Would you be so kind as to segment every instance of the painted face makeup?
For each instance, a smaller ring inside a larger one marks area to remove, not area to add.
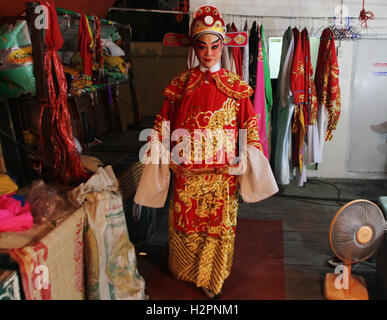
[[[221,38],[213,34],[204,34],[196,39],[194,45],[194,49],[197,57],[201,65],[207,68],[211,68],[217,64],[220,60],[222,52],[223,44]]]

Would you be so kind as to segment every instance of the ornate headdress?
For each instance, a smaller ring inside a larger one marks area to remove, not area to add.
[[[243,47],[247,45],[248,39],[247,32],[243,31],[239,32],[230,32],[226,33],[225,23],[220,12],[216,7],[209,5],[203,5],[195,9],[190,29],[190,35],[171,33],[167,33],[164,37],[163,44],[168,47],[185,46],[191,46],[194,38],[206,33],[212,33],[221,37],[225,46]]]
[[[205,5],[196,9],[194,13],[193,20],[191,24],[190,32],[190,36],[192,40],[196,37],[203,34],[208,33],[212,33],[220,36],[224,41],[225,37],[225,24],[222,18],[220,11],[213,6]]]

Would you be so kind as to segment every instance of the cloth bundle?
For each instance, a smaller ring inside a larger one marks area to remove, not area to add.
[[[0,232],[14,232],[23,231],[29,229],[33,227],[33,216],[32,216],[29,203],[26,201],[24,197],[18,195],[14,194],[7,194],[0,197]]]

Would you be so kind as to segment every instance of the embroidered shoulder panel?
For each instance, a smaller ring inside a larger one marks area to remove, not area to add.
[[[235,73],[228,71],[222,68],[219,72],[214,73],[213,77],[215,80],[217,87],[225,94],[229,97],[236,100],[244,98],[249,97],[253,94],[253,89]]]
[[[180,73],[168,84],[163,93],[166,98],[171,101],[177,101],[182,99],[184,95],[188,94],[192,94],[192,93],[200,84],[203,79],[203,74],[196,68],[192,69],[189,69],[185,71]]]

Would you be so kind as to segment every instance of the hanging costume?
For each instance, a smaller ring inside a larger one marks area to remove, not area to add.
[[[237,75],[222,68],[217,64],[210,70],[200,66],[183,72],[173,79],[164,91],[165,100],[162,108],[156,118],[150,146],[159,145],[161,151],[156,158],[159,160],[171,153],[161,142],[162,134],[170,131],[173,137],[174,129],[185,128],[189,134],[171,145],[172,157],[171,163],[149,163],[145,165],[134,201],[139,204],[152,207],[164,207],[169,187],[170,169],[173,173],[173,192],[171,196],[169,216],[169,268],[176,278],[193,283],[197,286],[219,293],[225,280],[229,275],[232,266],[238,207],[238,191],[245,202],[255,202],[265,199],[278,191],[269,163],[263,154],[257,124],[257,118],[250,100],[253,89]],[[196,9],[191,27],[191,38],[210,32],[224,37],[223,21],[218,10],[211,6],[204,6]],[[237,167],[230,162],[237,149],[239,129],[247,129],[247,154],[243,155],[245,171],[240,176],[231,171]],[[207,136],[212,132],[217,132],[216,139],[212,140]],[[178,164],[176,160],[176,156],[184,158],[184,163]],[[207,152],[207,146],[213,146],[212,152]],[[174,153],[183,141],[183,147]],[[204,131],[194,132],[196,128]]]
[[[257,62],[258,56],[258,44],[259,38],[257,26],[257,24],[254,20],[252,27],[250,31],[249,44],[249,71],[250,83],[249,81],[250,86],[254,87],[255,89],[256,83]]]
[[[273,148],[274,150],[274,173],[278,184],[284,185],[289,184],[291,165],[291,126],[295,107],[289,79],[293,58],[295,42],[292,29],[289,27],[284,34],[283,41],[280,68],[278,80],[277,99],[276,107],[274,109],[273,132],[275,132],[275,136],[273,136],[275,143]]]
[[[261,45],[261,40],[259,40],[258,45],[258,57],[257,62],[256,81],[257,85],[255,90],[254,101],[254,110],[258,117],[258,129],[264,154],[267,159],[268,157],[268,146],[266,124],[266,118],[265,97],[265,93],[264,80],[265,82],[264,66],[263,53]]]
[[[293,60],[290,75],[290,84],[294,99],[295,107],[292,128],[292,166],[297,169],[297,176],[299,181],[299,185],[302,185],[306,176],[306,171],[304,171],[304,146],[306,131],[305,122],[308,116],[307,113],[307,109],[305,103],[305,62],[303,54],[302,45],[301,34],[297,28],[293,29],[295,41],[295,46]]]
[[[319,132],[320,146],[319,154],[320,158],[315,160],[317,163],[321,162],[324,143],[332,139],[332,131],[335,130],[340,115],[341,99],[339,81],[339,70],[336,53],[333,32],[327,27],[322,33],[320,43],[317,63],[316,68],[315,80],[318,103],[319,107],[317,124]]]
[[[302,42],[303,52],[305,64],[305,88],[306,96],[305,102],[307,110],[308,117],[306,123],[305,122],[307,135],[305,158],[306,158],[306,164],[310,165],[316,163],[315,159],[318,155],[319,145],[318,139],[317,116],[318,108],[316,91],[315,84],[313,80],[313,69],[311,59],[310,45],[310,41],[308,32],[306,28],[302,32]]]
[[[266,125],[266,133],[268,148],[268,159],[270,159],[271,147],[271,114],[273,106],[273,99],[271,81],[269,64],[267,54],[267,49],[266,51],[267,46],[264,34],[264,28],[262,24],[260,27],[260,36],[262,49],[264,69],[264,79],[265,101]]]
[[[247,83],[249,83],[249,44],[247,43],[246,47],[242,48],[241,49],[243,58],[242,61],[242,66],[243,80]],[[248,23],[246,19],[244,30],[247,34],[248,30]]]

